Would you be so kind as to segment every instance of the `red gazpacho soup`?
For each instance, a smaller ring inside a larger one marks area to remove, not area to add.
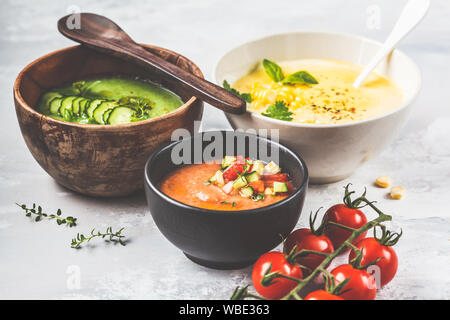
[[[277,202],[285,198],[294,190],[287,174],[281,172],[281,168],[274,162],[266,164],[259,160],[244,159],[240,156],[225,156],[221,163],[207,163],[188,165],[176,170],[163,179],[160,185],[160,190],[173,199],[191,206],[213,210],[224,210],[228,211],[253,209],[263,207]]]

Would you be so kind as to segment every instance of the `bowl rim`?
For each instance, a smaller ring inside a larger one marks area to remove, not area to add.
[[[162,199],[174,205],[186,210],[199,212],[203,214],[224,215],[247,215],[260,214],[280,206],[294,199],[303,192],[306,192],[308,186],[309,178],[308,168],[303,158],[294,151],[280,143],[258,135],[231,130],[213,130],[209,131],[203,131],[190,136],[170,143],[157,150],[150,156],[145,165],[144,172],[146,186],[150,188]],[[279,148],[291,154],[298,162],[302,168],[304,176],[298,188],[291,194],[287,197],[270,205],[253,209],[237,210],[214,210],[197,207],[189,205],[174,199],[164,193],[155,185],[150,180],[148,172],[151,163],[162,153],[169,149],[171,149],[178,144],[187,139],[191,140],[207,132],[221,132],[219,133],[231,132],[239,135],[254,136],[258,139],[264,140],[274,144]]]
[[[251,111],[246,111],[245,115],[256,118],[263,121],[277,125],[284,125],[288,127],[309,128],[313,129],[328,128],[336,128],[349,127],[372,122],[392,115],[402,110],[411,105],[413,101],[417,98],[422,86],[422,74],[418,65],[407,55],[402,51],[398,49],[393,49],[392,54],[394,52],[411,64],[417,77],[417,84],[408,100],[403,101],[401,105],[390,111],[371,118],[334,124],[314,124],[290,122],[266,117]],[[213,69],[213,81],[220,86],[223,85],[218,83],[216,71],[219,64],[223,59],[227,55],[233,51],[257,42],[264,41],[272,38],[291,35],[310,35],[329,36],[344,37],[369,43],[380,46],[383,44],[376,40],[359,35],[350,33],[342,32],[310,31],[304,30],[306,31],[301,31],[277,33],[271,34],[248,41],[243,42],[240,44],[227,51],[218,59],[217,59]],[[226,117],[233,116],[225,113]]]
[[[23,77],[30,68],[44,60],[66,51],[75,50],[82,47],[90,50],[94,50],[82,45],[75,45],[55,50],[37,58],[24,67],[19,73],[14,83],[13,90],[14,98],[19,106],[27,112],[32,114],[51,123],[89,130],[109,131],[113,128],[126,128],[142,126],[156,122],[160,120],[170,119],[179,115],[198,101],[201,101],[197,97],[193,96],[176,109],[166,114],[155,117],[150,119],[127,123],[121,124],[104,125],[98,124],[82,124],[54,119],[39,112],[29,105],[24,99],[20,91]],[[174,51],[162,47],[145,44],[140,44],[145,47],[150,48],[160,49],[179,56],[185,59],[193,65],[197,74],[203,78],[205,78],[201,70],[193,61],[182,55]]]

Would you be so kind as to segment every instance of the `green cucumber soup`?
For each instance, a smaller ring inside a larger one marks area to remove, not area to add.
[[[129,123],[149,119],[166,114],[180,107],[183,103],[180,97],[168,90],[145,80],[120,77],[102,77],[83,81],[78,81],[63,87],[50,90],[41,96],[38,103],[37,110],[47,116],[60,120],[83,124],[99,124],[103,125]]]

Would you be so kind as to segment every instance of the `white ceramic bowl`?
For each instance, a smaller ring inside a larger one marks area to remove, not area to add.
[[[413,102],[419,91],[421,84],[421,76],[417,65],[401,51],[396,50],[375,69],[380,73],[389,76],[403,90],[404,104],[392,111],[370,119],[340,124],[322,125],[293,123],[274,119],[250,112],[243,115],[225,114],[234,129],[279,129],[279,137],[281,142],[300,154],[307,162],[311,183],[328,183],[341,180],[349,176],[364,162],[376,155],[392,141],[405,123]],[[275,61],[315,58],[333,59],[365,65],[380,47],[381,43],[365,38],[353,35],[315,32],[300,32],[270,36],[244,44],[228,52],[218,61],[214,71],[214,79],[220,86],[225,79],[231,83],[246,74],[265,58]]]

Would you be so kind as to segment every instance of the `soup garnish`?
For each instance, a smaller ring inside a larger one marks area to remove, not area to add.
[[[367,119],[390,111],[400,106],[403,99],[401,90],[388,78],[373,72],[360,88],[353,88],[353,83],[361,70],[360,66],[350,63],[332,60],[318,59],[308,59],[288,61],[277,63],[264,58],[260,66],[235,82],[232,88],[228,83],[229,91],[233,90],[241,96],[249,95],[247,110],[275,119],[300,123],[323,124],[333,124]]]
[[[38,103],[38,111],[50,117],[60,120],[84,124],[100,124],[105,125],[127,123],[150,119],[167,113],[174,110],[183,104],[182,100],[176,95],[168,90],[144,80],[113,77],[111,78],[100,78],[87,81],[78,81],[64,87],[51,90],[42,95]]]
[[[244,159],[240,156],[225,156],[221,164],[215,163],[206,163],[186,166],[177,170],[164,179],[160,185],[161,190],[170,197],[192,206],[215,210],[244,210],[257,208],[269,205],[286,198],[292,191],[293,187],[286,173],[282,173],[280,168],[274,161],[266,164],[259,160]]]

